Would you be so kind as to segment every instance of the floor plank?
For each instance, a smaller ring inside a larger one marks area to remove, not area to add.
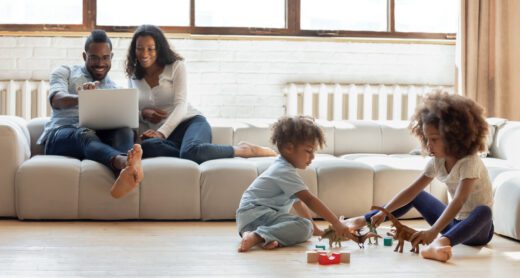
[[[313,248],[319,241],[315,238],[301,245],[270,251],[252,250],[246,254],[235,252],[240,240],[234,222],[104,222],[74,221],[52,222],[0,220],[0,276],[57,277],[83,276],[87,277],[128,276],[140,277],[147,276],[279,276],[314,277],[318,275],[352,275],[364,277],[437,277],[441,276],[472,277],[509,277],[518,275],[520,267],[520,242],[495,235],[491,243],[483,247],[458,246],[454,248],[454,256],[447,264],[423,259],[418,255],[407,252],[402,254],[394,253],[392,247],[376,246],[367,246],[363,251],[351,242],[344,243],[342,250],[351,251],[351,264],[324,266],[306,263],[305,251]],[[418,229],[427,227],[425,222],[414,220],[405,223]],[[379,229],[381,235],[388,229],[388,225]],[[322,227],[326,222],[319,222]]]

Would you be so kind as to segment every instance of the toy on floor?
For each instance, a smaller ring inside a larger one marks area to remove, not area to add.
[[[318,249],[326,250],[326,246],[324,245],[315,245],[315,248]]]
[[[367,224],[368,228],[369,228],[369,232],[371,232],[375,234],[376,236],[374,241],[375,241],[374,245],[378,245],[378,238],[380,238],[380,236],[378,236],[377,230],[375,226],[373,225],[372,224],[370,220]],[[372,245],[372,239],[370,238],[368,238],[369,243],[367,244]]]
[[[401,254],[403,251],[404,241],[409,241],[412,235],[417,232],[416,230],[400,223],[389,211],[384,208],[376,206],[372,206],[371,210],[379,210],[383,212],[388,218],[392,223],[392,224],[395,229],[392,233],[387,233],[394,238],[398,242],[393,252],[399,251]],[[412,246],[411,252],[418,253],[419,251],[419,245],[415,246]]]
[[[326,237],[329,241],[329,246],[331,249],[334,245],[334,243],[337,247],[341,247],[341,242],[344,241],[351,240],[357,243],[360,248],[364,248],[364,243],[368,238],[375,237],[381,237],[371,232],[369,232],[365,234],[360,234],[358,230],[357,234],[349,234],[349,237],[347,238],[336,234],[335,230],[329,224],[329,226],[326,230],[325,228],[323,235],[319,238],[320,241]]]
[[[384,246],[392,246],[393,244],[393,238],[391,237],[385,237],[384,240]]]
[[[333,252],[329,254],[328,252],[320,250],[311,250],[313,251],[308,251],[306,252],[307,258],[307,263],[319,263],[320,265],[324,265],[344,263],[350,263],[350,253],[346,252]]]

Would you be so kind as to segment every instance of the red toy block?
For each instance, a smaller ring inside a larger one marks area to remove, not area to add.
[[[341,257],[340,253],[332,253],[331,256],[326,255],[328,254],[322,253],[320,254],[319,255],[319,259],[318,261],[320,265],[326,265],[335,264],[339,264],[341,259]]]

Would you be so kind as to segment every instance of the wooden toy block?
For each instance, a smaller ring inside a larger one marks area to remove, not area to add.
[[[336,254],[339,258],[338,257],[340,263],[350,263],[350,253],[348,252],[336,252],[329,254],[328,252],[320,250],[312,250],[310,251],[306,251],[307,261],[307,263],[318,263],[320,259],[320,255],[324,255],[328,257],[329,255]]]

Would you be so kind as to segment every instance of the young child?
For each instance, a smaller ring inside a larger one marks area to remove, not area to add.
[[[299,200],[312,210],[332,224],[334,229],[339,235],[348,236],[349,232],[347,226],[341,223],[336,215],[311,193],[295,169],[304,169],[312,162],[317,146],[322,147],[325,140],[322,130],[317,126],[312,118],[303,116],[295,117],[283,117],[274,124],[271,140],[278,148],[280,155],[267,170],[260,175],[249,187],[243,195],[236,215],[238,230],[242,238],[238,251],[245,252],[254,246],[261,244],[264,249],[272,249],[282,246],[291,246],[308,240],[313,235],[313,224],[312,220],[288,213],[295,201]],[[306,215],[305,208],[300,208],[300,204],[294,207],[301,213]]]
[[[494,230],[492,220],[492,185],[486,168],[477,152],[486,150],[485,144],[488,126],[483,116],[483,108],[469,98],[438,91],[425,96],[424,103],[417,109],[410,125],[413,134],[419,137],[423,148],[432,158],[428,163],[424,171],[412,184],[392,198],[385,207],[397,217],[402,215],[414,206],[432,227],[427,230],[418,232],[412,236],[412,245],[424,244],[428,245],[421,252],[422,257],[444,262],[450,259],[452,254],[451,247],[461,243],[473,246],[486,244],[491,240]],[[446,185],[452,200],[447,206],[424,190],[435,177]],[[377,226],[386,219],[382,212],[372,211],[363,216],[346,220],[346,224],[352,229],[357,229],[369,222]]]

